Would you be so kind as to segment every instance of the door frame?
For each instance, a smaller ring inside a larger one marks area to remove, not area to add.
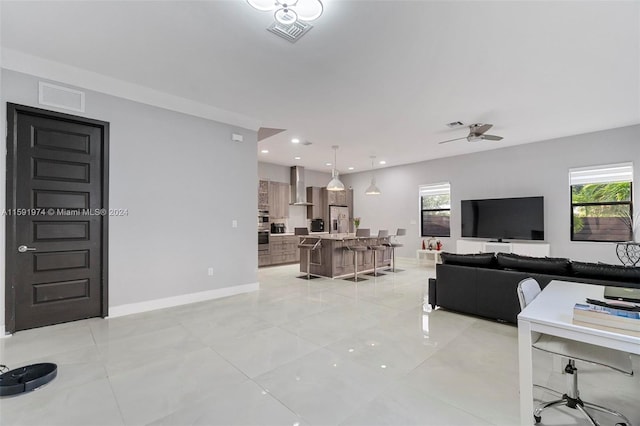
[[[18,114],[23,113],[78,124],[91,126],[100,128],[102,133],[102,196],[101,201],[103,210],[109,211],[109,128],[108,122],[7,102],[6,173],[6,193],[5,210],[16,209],[17,183],[17,140],[16,127]],[[5,325],[7,334],[15,332],[15,270],[17,252],[16,219],[16,215],[5,215]],[[108,229],[109,215],[105,214],[102,218],[101,235],[102,239],[101,268],[100,274],[101,280],[101,315],[104,319],[108,314]]]

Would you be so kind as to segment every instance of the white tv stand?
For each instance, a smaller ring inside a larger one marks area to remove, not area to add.
[[[550,245],[547,243],[528,242],[524,243],[520,242],[497,242],[473,240],[461,240],[456,241],[456,252],[460,254],[465,254],[487,252],[491,252],[512,253],[525,256],[544,257],[550,255]]]

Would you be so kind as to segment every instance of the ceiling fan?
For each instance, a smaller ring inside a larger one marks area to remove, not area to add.
[[[491,124],[484,124],[476,123],[468,126],[470,130],[469,135],[465,137],[456,138],[439,142],[439,144],[442,144],[458,140],[465,139],[469,142],[473,142],[481,140],[487,140],[498,141],[503,139],[503,137],[494,135],[488,135],[484,133],[494,126]]]

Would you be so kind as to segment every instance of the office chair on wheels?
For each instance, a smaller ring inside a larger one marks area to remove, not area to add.
[[[577,410],[585,416],[590,425],[599,426],[599,424],[585,408],[591,409],[618,417],[623,421],[615,424],[631,426],[630,421],[622,414],[606,407],[587,402],[580,399],[578,387],[578,370],[575,365],[575,360],[582,361],[610,368],[627,375],[633,375],[631,359],[629,354],[608,348],[548,335],[540,334],[533,343],[533,348],[552,354],[559,355],[569,359],[564,370],[567,375],[567,392],[558,400],[540,403],[534,410],[533,415],[536,424],[540,422],[542,411],[550,407],[561,405]],[[534,278],[527,278],[518,283],[517,292],[521,310],[525,308],[542,290]]]

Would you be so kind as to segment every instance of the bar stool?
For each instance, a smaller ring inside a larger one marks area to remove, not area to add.
[[[297,247],[300,249],[306,249],[307,254],[306,267],[307,274],[296,277],[299,278],[309,280],[314,279],[320,277],[310,274],[310,268],[311,252],[318,249],[321,244],[321,240],[319,239],[314,243],[310,242],[306,242],[307,238],[303,238],[300,242]],[[296,227],[294,230],[294,235],[301,235],[299,236],[309,235],[308,228]]]
[[[354,276],[344,279],[349,281],[358,282],[367,280],[366,278],[362,278],[358,276],[358,253],[361,252],[363,253],[369,250],[369,248],[358,240],[358,238],[369,237],[370,235],[370,229],[356,229],[356,243],[343,247],[343,250],[347,250],[354,253]],[[363,256],[363,264],[364,262],[364,254]]]
[[[406,229],[398,228],[396,233],[393,237],[394,241],[390,240],[385,244],[392,249],[392,267],[385,270],[392,272],[402,272],[402,269],[396,269],[395,264],[396,264],[395,259],[395,248],[399,247],[403,247],[403,244],[399,243],[395,239],[400,236],[406,236]]]
[[[384,245],[384,243],[379,240],[388,238],[388,230],[379,230],[378,235],[378,239],[375,244],[369,245],[369,249],[373,251],[374,261],[374,269],[372,273],[366,274],[375,277],[386,275],[377,271],[377,262],[378,252],[387,250],[388,246]]]

